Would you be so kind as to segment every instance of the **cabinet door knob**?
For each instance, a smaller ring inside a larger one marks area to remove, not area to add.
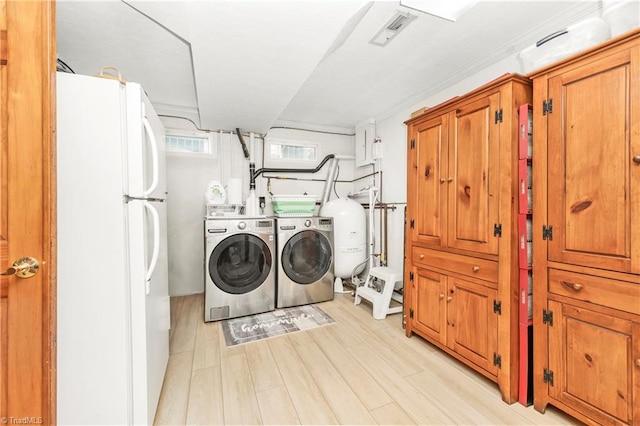
[[[439,297],[440,299],[444,299],[445,295],[444,294],[440,294]]]
[[[640,164],[640,155],[637,155],[633,157],[632,161],[637,164]]]
[[[638,367],[640,367],[640,357],[638,360],[637,358],[635,362]]]
[[[452,301],[452,297],[447,297],[447,302],[451,302]]]
[[[474,271],[472,272],[478,272],[480,269],[480,267],[476,265],[477,266],[473,266],[472,270]]]
[[[576,291],[580,291],[582,289],[583,285],[579,283],[575,283],[567,281],[562,281],[562,284]]]
[[[424,254],[420,254],[419,256],[419,260],[420,258],[421,260],[425,258],[425,255]]]
[[[439,179],[441,184],[446,182],[446,179],[442,178]]]
[[[450,177],[446,180],[449,182],[453,182],[454,178],[453,180],[453,177]]]

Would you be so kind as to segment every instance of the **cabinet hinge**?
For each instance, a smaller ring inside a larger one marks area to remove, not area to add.
[[[495,124],[496,124],[503,121],[503,111],[504,110],[500,109],[496,111],[495,112]]]
[[[493,357],[493,365],[499,367],[497,368],[501,368],[501,355],[498,354],[494,352]]]
[[[553,226],[548,226],[543,225],[542,236],[543,240],[549,240],[549,241],[553,240]]]
[[[414,229],[415,225],[415,223],[414,219],[411,219],[410,222],[410,228],[413,229]]]
[[[543,382],[546,383],[547,383],[552,386],[554,385],[554,380],[553,382],[554,376],[553,378],[554,374],[553,371],[549,370],[545,368],[544,370],[543,368]]]
[[[410,272],[409,277],[410,281],[413,281],[414,279],[414,273],[412,272]]]
[[[552,311],[548,311],[545,309],[543,309],[542,320],[543,318],[543,324],[547,324],[551,326],[553,326],[553,313]]]
[[[500,315],[502,314],[501,309],[501,302],[496,300],[494,300],[493,303],[493,312],[498,314]]]
[[[494,236],[498,237],[502,237],[502,225],[500,224],[494,224],[494,233],[493,231]]]
[[[543,101],[543,107],[542,105],[543,111],[543,115],[549,114],[553,112],[553,104],[552,99],[547,100],[549,101]]]
[[[410,318],[414,318],[414,310],[412,309],[410,309]]]
[[[410,143],[410,147],[411,149],[415,149],[415,139],[411,139]]]

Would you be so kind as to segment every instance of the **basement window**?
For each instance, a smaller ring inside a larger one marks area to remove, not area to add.
[[[318,153],[318,146],[314,145],[281,141],[271,141],[269,144],[269,158],[276,160],[290,160],[316,162]]]
[[[165,148],[167,152],[211,155],[213,152],[213,144],[208,136],[197,134],[186,134],[174,133],[167,131],[165,138]]]

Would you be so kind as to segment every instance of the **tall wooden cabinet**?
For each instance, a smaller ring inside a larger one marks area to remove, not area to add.
[[[531,74],[534,84],[534,221],[534,406],[542,412],[549,402],[589,424],[640,425],[640,30],[609,41],[584,53]]]
[[[510,403],[518,400],[518,270],[517,245],[518,105],[531,102],[531,82],[524,77],[511,74],[501,77],[463,96],[455,98],[432,108],[406,122],[408,129],[408,180],[405,273],[405,310],[407,336],[417,334],[498,383],[503,399]]]

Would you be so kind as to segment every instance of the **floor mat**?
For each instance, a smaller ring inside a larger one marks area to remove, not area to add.
[[[231,346],[255,341],[266,338],[299,331],[306,330],[336,322],[318,307],[314,305],[305,305],[302,306],[280,309],[270,312],[249,316],[231,319],[222,321],[222,326],[227,346]]]

